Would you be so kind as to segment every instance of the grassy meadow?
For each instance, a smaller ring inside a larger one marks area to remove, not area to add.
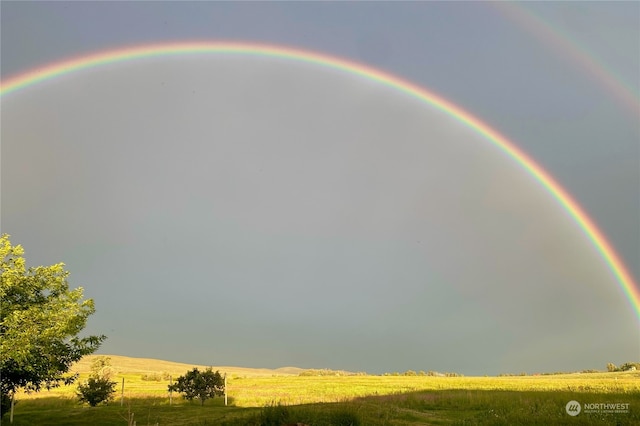
[[[18,394],[13,425],[128,425],[134,422],[138,425],[280,425],[299,422],[315,426],[334,425],[405,425],[450,424],[468,425],[559,424],[583,425],[598,424],[629,425],[640,424],[640,372],[592,373],[530,376],[486,377],[390,376],[347,375],[331,376],[300,376],[301,370],[293,367],[274,370],[213,366],[214,370],[227,373],[229,406],[224,406],[223,398],[208,399],[202,407],[198,401],[189,402],[174,394],[170,405],[167,389],[170,375],[174,379],[195,366],[163,361],[110,356],[114,372],[113,380],[118,383],[116,397],[107,405],[92,407],[79,404],[75,396],[76,384],[34,394]],[[629,410],[623,413],[583,412],[574,417],[568,415],[564,408],[571,399],[584,404],[618,403],[629,404]],[[81,380],[87,377],[92,356],[75,365]],[[121,385],[124,377],[124,397],[121,401]],[[7,414],[2,423],[9,424]]]

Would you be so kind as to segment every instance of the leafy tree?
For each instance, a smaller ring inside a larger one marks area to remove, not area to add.
[[[92,371],[88,380],[78,385],[77,396],[81,402],[85,402],[93,407],[103,402],[107,402],[112,399],[115,389],[117,383],[110,380],[112,373],[112,369],[110,363],[110,357],[101,356],[96,358],[92,362]]]
[[[184,376],[180,376],[174,384],[168,386],[169,391],[176,391],[184,394],[185,399],[192,400],[196,398],[200,399],[202,406],[207,398],[212,398],[217,395],[223,395],[224,391],[224,379],[218,371],[213,372],[211,368],[201,372],[196,367],[192,370],[187,372]]]
[[[607,371],[610,372],[614,372],[618,370],[617,366],[616,365],[612,363],[608,363],[607,366]]]
[[[20,245],[12,246],[8,234],[1,234],[0,239],[0,389],[4,408],[5,400],[13,398],[15,391],[21,388],[27,391],[39,391],[42,387],[49,388],[73,382],[77,376],[67,374],[71,365],[79,360],[85,355],[94,353],[106,336],[92,336],[79,338],[78,334],[84,329],[87,319],[95,310],[93,300],[83,300],[83,288],[70,289],[67,280],[69,274],[62,263],[52,265],[26,268],[23,249]]]

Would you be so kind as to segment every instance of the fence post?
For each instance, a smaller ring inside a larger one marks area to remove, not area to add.
[[[122,380],[121,395],[121,407],[123,406],[124,396],[124,384],[125,380],[123,376]]]
[[[227,406],[227,375],[225,371],[224,378],[224,405]]]

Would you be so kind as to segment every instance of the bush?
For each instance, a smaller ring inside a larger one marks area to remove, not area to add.
[[[640,363],[632,362],[628,362],[623,364],[619,367],[612,363],[608,363],[607,366],[607,371],[610,372],[616,372],[633,371],[640,370]]]
[[[635,371],[639,369],[640,369],[640,363],[629,362],[623,364],[619,367],[619,371]]]
[[[111,382],[108,378],[102,377],[90,377],[86,382],[78,385],[77,394],[81,402],[86,402],[93,407],[103,402],[107,402],[112,398],[115,391],[116,382]]]
[[[156,373],[153,373],[149,374],[142,374],[141,376],[141,380],[146,381],[161,381],[161,377]]]
[[[92,373],[87,381],[78,385],[77,394],[80,402],[86,402],[93,407],[103,402],[107,402],[112,399],[115,390],[116,382],[112,382],[110,379],[113,373],[113,369],[110,362],[110,357],[101,356],[94,359],[91,367]]]
[[[190,401],[194,399],[200,399],[202,406],[207,398],[213,398],[215,395],[224,395],[224,378],[218,371],[213,372],[211,368],[201,372],[196,367],[192,370],[187,372],[184,376],[180,376],[175,383],[168,386],[169,391],[176,391],[182,393],[185,399]]]
[[[144,374],[141,375],[141,379],[144,381],[156,381],[169,380],[171,376],[169,373],[165,372],[160,373],[156,372],[152,373]]]

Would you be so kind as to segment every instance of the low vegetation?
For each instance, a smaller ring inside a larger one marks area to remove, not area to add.
[[[610,372],[631,371],[633,371],[640,370],[640,363],[629,362],[623,364],[619,367],[612,363],[608,363],[607,366],[607,370]]]
[[[111,377],[113,373],[109,357],[100,356],[93,359],[92,364],[92,372],[87,380],[78,384],[77,395],[80,402],[85,402],[94,407],[102,403],[106,403],[112,399],[115,392],[116,382],[112,381]]]
[[[95,407],[79,404],[72,385],[32,394],[21,393],[17,395],[20,403],[15,408],[14,425],[129,425],[135,421],[137,425],[208,425],[245,426],[282,425],[299,423],[315,426],[343,425],[505,424],[594,424],[640,424],[640,371],[556,374],[552,375],[520,375],[497,377],[448,377],[438,374],[403,374],[382,376],[346,374],[301,375],[293,369],[287,375],[272,369],[270,376],[264,370],[236,369],[227,376],[229,406],[225,407],[223,398],[212,398],[202,406],[199,400],[190,401],[174,394],[170,403],[168,391],[169,380],[151,381],[141,379],[143,374],[171,375],[174,382],[191,369],[181,364],[182,371],[179,375],[174,364],[113,356],[113,380],[120,384],[124,378],[124,394],[118,386],[115,399],[108,404]],[[629,404],[629,411],[617,413],[598,412],[580,413],[575,419],[566,413],[566,403],[574,400],[584,404],[618,403]],[[79,364],[80,381],[92,375],[90,357]]]

